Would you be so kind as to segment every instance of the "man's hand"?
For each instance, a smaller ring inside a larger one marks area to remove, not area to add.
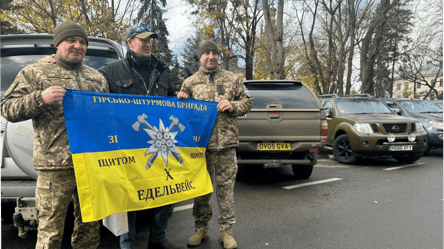
[[[217,108],[219,112],[223,112],[228,110],[228,112],[232,112],[233,110],[233,106],[230,101],[226,100],[222,100],[217,106]]]
[[[184,100],[188,99],[188,95],[187,94],[183,92],[179,92],[178,94],[177,92],[177,98],[180,99]]]
[[[41,96],[44,103],[47,104],[51,105],[59,101],[63,100],[63,98],[66,92],[64,88],[60,86],[52,86],[48,88],[41,93]]]
[[[55,60],[54,55],[51,55],[48,59],[48,61],[42,61],[45,62],[52,64],[55,64]]]

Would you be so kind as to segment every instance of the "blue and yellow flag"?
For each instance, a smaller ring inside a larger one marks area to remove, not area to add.
[[[214,190],[206,167],[205,152],[217,115],[217,102],[191,100],[180,100],[175,97],[162,97],[103,93],[67,90],[63,103],[66,126],[73,159],[83,221],[88,222],[102,219],[116,213],[146,209],[174,203],[210,193]]]

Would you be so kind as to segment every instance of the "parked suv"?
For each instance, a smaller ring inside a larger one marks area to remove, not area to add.
[[[237,150],[237,161],[238,165],[247,164],[261,165],[265,168],[275,168],[290,164],[296,178],[303,179],[310,177],[314,166],[317,162],[317,154],[323,147],[326,141],[327,129],[327,123],[325,115],[319,101],[311,90],[303,84],[296,81],[268,80],[266,81],[244,81],[244,84],[253,97],[253,106],[250,112],[238,119],[239,139],[240,144]]]
[[[409,99],[400,99],[398,98],[390,99],[380,99],[391,108],[395,110],[397,114],[404,116],[411,117],[418,119],[424,127],[427,133],[428,137],[428,146],[424,154],[425,155],[433,148],[443,148],[443,110],[436,106],[436,105],[425,100]]]
[[[393,156],[397,161],[401,162],[410,163],[420,159],[427,146],[427,135],[423,127],[419,121],[413,118],[396,115],[382,102],[367,94],[339,97],[336,95],[328,94],[318,96],[322,101],[324,108],[326,109],[328,126],[327,145],[332,146],[334,156],[340,163],[353,163],[359,155],[368,155],[372,156],[387,155]]]
[[[35,229],[38,222],[37,217],[37,211],[35,207],[35,192],[37,173],[34,169],[33,164],[33,129],[31,120],[14,123],[8,122],[1,116],[1,128],[0,147],[1,159],[0,163],[1,171],[1,194],[2,206],[8,204],[12,204],[16,205],[16,214],[14,214],[14,221],[16,224],[17,212],[24,218],[22,225]],[[55,53],[53,42],[53,36],[48,34],[27,34],[23,35],[1,35],[1,98],[5,93],[14,80],[19,71],[26,66],[36,62],[48,55]],[[97,69],[106,63],[120,59],[123,55],[122,47],[114,41],[102,38],[89,37],[89,44],[83,63]],[[20,236],[26,236],[22,232]],[[21,231],[26,231],[23,227]]]

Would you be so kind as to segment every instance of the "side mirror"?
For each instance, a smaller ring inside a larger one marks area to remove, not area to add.
[[[331,118],[332,116],[332,109],[330,108],[326,108],[324,109],[325,113],[325,114],[327,118]]]
[[[402,115],[401,110],[398,108],[390,108],[394,113],[398,115]]]

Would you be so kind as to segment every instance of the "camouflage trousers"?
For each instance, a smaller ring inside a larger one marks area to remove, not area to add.
[[[74,226],[73,233],[71,237],[71,244],[73,249],[98,248],[100,240],[100,226],[98,221],[86,223],[82,223],[79,200],[76,185],[74,170],[60,170],[56,171],[38,171],[38,175],[36,193],[36,206],[39,211],[39,216],[38,235],[36,249],[60,249],[64,230],[64,226],[67,209],[72,199],[74,206]]]
[[[206,155],[207,168],[213,184],[215,183],[215,190],[219,211],[218,222],[220,226],[220,230],[230,229],[235,222],[234,205],[234,196],[233,189],[234,191],[235,180],[238,169],[236,157],[236,148],[227,148],[219,151],[213,150],[207,150]],[[211,197],[211,193],[206,195],[198,197],[194,199],[193,215],[196,230],[200,229],[204,230],[208,229],[208,223],[212,216],[212,209],[209,203]]]

